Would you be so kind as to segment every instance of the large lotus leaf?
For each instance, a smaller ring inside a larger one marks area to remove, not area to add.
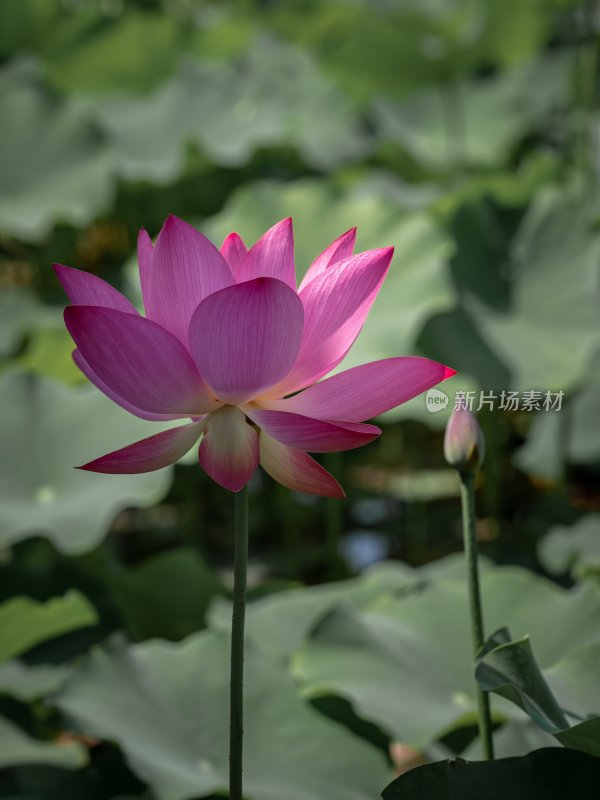
[[[600,385],[598,377],[599,355],[596,352],[583,372],[585,384],[573,394],[564,391],[560,410],[552,411],[539,410],[532,421],[525,444],[518,449],[513,456],[514,463],[521,469],[535,476],[554,481],[561,479],[567,465],[594,465],[600,458],[600,438],[599,411]]]
[[[545,537],[538,543],[538,556],[541,562],[548,571],[555,574],[560,574],[570,571],[575,576],[580,576],[588,574],[600,574],[600,514],[591,514],[580,519],[573,526],[557,526],[551,529]]]
[[[77,742],[72,742],[61,744],[33,739],[15,725],[0,716],[0,767],[4,768],[22,765],[45,765],[69,769],[77,769],[85,765],[87,761],[87,749]]]
[[[118,742],[133,770],[152,787],[158,800],[180,800],[205,796],[227,787],[229,725],[228,721],[229,643],[227,635],[204,632],[175,645],[157,641],[96,652],[58,697],[58,706],[83,733]],[[288,675],[278,662],[248,646],[245,663],[245,739],[244,772],[245,794],[250,800],[321,800],[373,800],[389,772],[383,755],[337,724],[325,719],[301,701]]]
[[[600,359],[597,355],[592,359],[590,371],[585,376],[586,382],[582,389],[571,398],[567,405],[568,420],[566,424],[566,457],[569,462],[579,464],[593,464],[600,461],[600,382],[598,370],[600,366]]]
[[[539,662],[543,668],[563,658],[565,653],[600,639],[600,632],[593,621],[600,607],[600,591],[593,585],[577,586],[567,590],[527,570],[514,567],[489,567],[481,571],[485,626],[491,631],[507,625],[516,638],[529,634]],[[458,644],[461,633],[470,641],[465,580],[464,576],[459,580],[444,579],[433,583],[428,591],[420,595],[410,595],[405,598],[406,605],[400,600],[383,609],[386,614],[401,621],[409,620],[416,626],[421,615],[430,632],[442,641],[444,628]],[[444,598],[447,598],[447,608],[456,624],[450,632],[444,607]],[[556,636],[556,629],[562,630],[560,640]],[[462,664],[464,659],[457,654],[457,663]]]
[[[103,7],[99,4],[89,3],[66,6],[63,0],[21,0],[17,3],[13,3],[9,0],[1,0],[0,5],[0,52],[4,56],[17,56],[23,53],[33,53],[44,58],[45,62],[64,59],[109,27],[114,16],[108,3]]]
[[[525,443],[513,453],[512,460],[515,466],[526,473],[552,482],[560,480],[564,469],[564,420],[566,412],[558,411],[541,411],[536,413],[531,423]]]
[[[522,390],[532,389],[566,391],[586,373],[585,367],[600,345],[600,328],[598,324],[600,236],[595,226],[599,208],[597,194],[573,185],[569,188],[546,188],[538,194],[517,233],[512,252],[512,298],[510,311],[502,313],[474,301],[471,308],[485,337],[512,372],[512,388]]]
[[[139,640],[157,637],[177,640],[203,627],[208,606],[213,599],[223,591],[216,576],[192,549],[181,547],[152,557],[133,570],[109,570],[104,579],[121,612],[130,635]]]
[[[539,667],[527,637],[517,640],[511,640],[507,630],[503,629],[490,637],[478,662],[475,674],[478,682],[484,690],[497,693],[520,706],[542,730],[553,735],[566,746],[578,749],[600,757],[600,692],[598,688],[597,677],[600,664],[600,643],[573,652],[557,664],[544,676]]]
[[[588,717],[600,715],[600,685],[598,681],[598,672],[600,665],[600,645],[592,644],[573,651],[544,672],[545,677],[559,703],[571,721]]]
[[[298,0],[273,6],[269,21],[281,32],[313,50],[326,68],[347,91],[363,102],[369,102],[375,95],[403,96],[422,86],[459,76],[473,66],[519,63],[534,53],[547,34],[551,16],[539,13],[535,0],[490,0],[475,3],[470,0],[457,0],[453,2],[414,0],[402,3],[374,2],[367,0],[349,3],[321,3],[316,0],[308,3]]]
[[[464,581],[448,578],[432,582],[424,591],[380,604],[376,611],[360,612],[339,606],[317,625],[312,637],[296,656],[295,669],[308,694],[336,693],[350,700],[361,717],[380,725],[398,740],[423,748],[451,729],[476,719],[466,585]],[[566,591],[525,571],[509,568],[486,570],[482,577],[482,591],[486,624],[492,629],[508,621],[518,635],[529,633],[542,665],[552,664],[569,650],[600,639],[597,622],[600,611],[600,593],[590,586]],[[501,719],[516,716],[509,703],[496,701],[495,708]]]
[[[22,239],[36,241],[46,236],[56,222],[66,222],[76,225],[85,225],[109,205],[113,192],[110,154],[104,138],[93,128],[87,116],[75,102],[58,99],[45,90],[29,66],[11,67],[0,74],[0,111],[3,121],[3,137],[0,152],[0,171],[3,177],[0,192],[0,232]]]
[[[0,375],[0,437],[3,443],[0,459],[0,543],[6,545],[36,535],[45,535],[64,553],[81,553],[94,547],[106,533],[117,512],[127,506],[149,506],[161,499],[169,489],[172,478],[172,469],[139,475],[103,475],[77,470],[75,466],[161,430],[159,425],[137,419],[114,404],[92,386],[72,388],[48,379],[11,370]]]
[[[376,101],[375,108],[379,134],[382,138],[399,144],[428,169],[447,169],[457,165],[489,168],[506,160],[517,142],[530,132],[544,125],[550,112],[565,102],[568,88],[570,63],[555,55],[550,59],[546,59],[484,79],[466,81],[447,86],[442,85],[420,92],[399,104],[387,99]]]
[[[600,778],[600,760],[587,754],[565,749],[545,748],[520,757],[502,758],[490,761],[470,762],[460,760],[439,762],[418,767],[401,776],[386,788],[382,796],[384,800],[446,800],[451,797],[463,800],[504,800],[509,797],[513,800],[532,800],[539,797],[548,800],[563,800],[570,797],[579,800],[592,800],[596,797],[598,782]]]
[[[60,327],[48,328],[36,326],[31,333],[26,351],[17,362],[18,366],[30,372],[54,378],[68,384],[82,384],[88,381],[72,359],[73,342],[65,327],[61,323]]]
[[[478,660],[475,673],[478,682],[487,692],[494,691],[520,706],[543,730],[552,733],[567,727],[568,723],[564,712],[549,687],[537,662],[534,657],[529,636],[512,641],[507,628],[501,628],[492,635],[486,643]]]
[[[560,744],[557,740],[534,724],[529,718],[518,720],[513,720],[495,729],[493,733],[494,751],[495,758],[503,758],[522,755],[536,749],[547,747],[560,748]],[[461,755],[466,759],[480,760],[484,759],[480,738],[476,738]]]
[[[228,166],[238,166],[247,162],[257,148],[273,145],[293,145],[310,165],[330,168],[342,162],[364,156],[370,148],[369,140],[359,125],[358,119],[350,104],[328,79],[321,75],[309,55],[287,44],[263,36],[254,42],[248,50],[234,61],[203,62],[187,59],[176,75],[148,96],[116,96],[100,100],[95,98],[90,108],[114,144],[119,169],[125,177],[165,182],[171,180],[181,171],[185,156],[185,144],[193,142],[214,162]]]
[[[331,583],[326,585],[297,588],[271,595],[250,603],[247,610],[246,631],[255,646],[273,656],[288,657],[300,646],[316,621],[339,603],[343,602],[354,608],[369,608],[384,602],[386,598],[393,597],[415,588],[421,580],[418,572],[404,565],[384,562],[365,571],[359,578]],[[209,617],[211,626],[224,632],[229,630],[231,621],[231,607],[229,603],[213,603]]]
[[[0,605],[0,662],[25,652],[45,640],[82,627],[95,624],[97,620],[96,612],[87,600],[77,592],[70,592],[63,597],[51,599],[43,603],[27,597],[16,597]]]
[[[49,322],[55,315],[44,306],[28,291],[16,289],[0,291],[0,358],[5,358],[13,355],[20,345],[23,337],[27,330],[42,319]]]
[[[61,51],[48,54],[50,77],[55,84],[67,92],[79,92],[86,93],[129,90],[134,91],[145,91],[154,86],[173,70],[189,28],[180,24],[171,15],[150,13],[135,9],[126,9],[124,13],[105,19],[103,24],[97,25]]]
[[[47,39],[48,26],[55,23],[60,0],[22,0],[17,4],[4,0],[0,4],[0,53],[4,59],[18,50],[31,47],[32,41],[43,31]]]
[[[74,668],[66,665],[46,665],[30,666],[18,660],[11,660],[0,664],[0,695],[5,694],[25,702],[29,702],[58,691],[72,673]]]

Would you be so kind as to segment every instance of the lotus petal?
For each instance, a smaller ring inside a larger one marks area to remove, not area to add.
[[[264,277],[276,278],[288,284],[292,289],[296,290],[296,282],[294,258],[294,250],[293,227],[291,217],[279,222],[268,230],[253,246],[248,252],[243,261],[236,276],[238,282]]]
[[[146,309],[148,317],[172,333],[187,346],[189,322],[198,305],[211,294],[235,283],[232,273],[222,255],[211,242],[192,226],[173,216],[169,216],[160,232],[153,251],[152,272]]]
[[[234,492],[239,491],[250,479],[258,464],[259,458],[259,444],[258,435],[252,426],[247,424],[244,414],[237,408],[227,406],[210,415],[206,421],[206,432],[201,444],[199,453],[200,463],[209,476],[222,486]]]
[[[148,319],[112,309],[89,306],[69,306],[65,311],[65,322],[70,333],[87,364],[107,387],[137,408],[154,413],[194,416],[219,407],[207,390],[189,353],[173,335]]]
[[[104,280],[93,274],[59,264],[53,264],[55,273],[71,303],[78,305],[90,305],[114,309],[136,315],[139,313],[128,299]]]
[[[351,422],[360,422],[370,419],[402,404],[455,374],[455,371],[435,361],[418,357],[396,357],[373,362],[355,367],[326,379],[287,399],[269,401],[269,408],[292,412],[319,419],[333,419]]]
[[[291,367],[298,353],[303,326],[303,313],[302,304],[296,293],[281,281],[270,278],[260,278],[223,289],[210,296],[199,307],[191,320],[189,346],[202,375],[216,396],[225,403],[236,404],[244,403],[283,378]]]
[[[381,430],[375,426],[363,424],[335,422],[319,420],[293,413],[246,406],[244,411],[258,426],[278,441],[293,448],[313,452],[327,452],[353,449],[368,444],[381,434]]]
[[[94,460],[80,467],[83,470],[100,473],[125,474],[132,474],[149,472],[157,470],[173,464],[188,452],[202,434],[204,422],[198,421],[183,426],[163,431]]]
[[[306,285],[330,266],[342,260],[344,260],[352,256],[354,249],[356,237],[356,228],[354,227],[347,231],[335,240],[313,261],[304,277],[299,289],[300,292]]]
[[[301,492],[335,498],[344,498],[345,494],[342,488],[332,475],[305,452],[291,448],[277,441],[262,430],[260,434],[260,463],[263,468],[272,478],[288,488]]]

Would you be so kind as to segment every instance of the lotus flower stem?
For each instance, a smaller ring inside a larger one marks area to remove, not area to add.
[[[479,581],[477,541],[476,543],[474,489],[475,473],[462,471],[460,473],[464,548],[467,570],[467,576],[473,650],[475,658],[479,656],[484,644],[484,632],[482,606]],[[494,758],[490,707],[488,694],[477,685],[476,689],[477,695],[479,730],[484,757],[489,760]]]
[[[242,800],[243,796],[242,786],[243,778],[243,681],[244,659],[244,639],[248,552],[248,492],[246,486],[235,494],[235,543],[233,604],[231,642],[230,703],[230,767],[229,778],[230,800]]]

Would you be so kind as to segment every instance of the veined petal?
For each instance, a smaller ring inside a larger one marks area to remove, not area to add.
[[[128,474],[143,473],[160,469],[174,463],[187,453],[198,439],[202,433],[204,422],[199,421],[193,423],[161,432],[101,457],[78,468],[83,470],[100,473]]]
[[[230,491],[237,492],[249,481],[258,464],[259,458],[259,446],[258,435],[252,426],[247,424],[244,414],[237,408],[227,406],[209,415],[206,421],[206,432],[201,444],[199,454],[200,464],[211,478]]]
[[[330,419],[358,422],[372,418],[407,401],[452,376],[457,372],[433,360],[417,357],[399,357],[381,360],[355,367],[326,379],[287,399],[267,402],[269,408],[301,414],[319,419]]]
[[[126,400],[107,386],[92,369],[79,350],[75,350],[72,354],[73,359],[80,370],[95,386],[114,402],[123,408],[136,416],[149,421],[163,421],[175,419],[189,415],[185,414],[162,414],[149,412],[142,410]]]
[[[293,364],[298,352],[303,326],[303,313],[302,304],[297,294],[281,281],[270,278],[260,278],[229,287],[213,294],[204,300],[195,312],[190,325],[189,346],[202,375],[217,397],[225,403],[239,404],[247,401],[285,376]]]
[[[335,240],[313,261],[303,279],[298,291],[300,291],[311,281],[330,266],[340,261],[351,257],[353,253],[356,239],[356,228],[354,227],[347,231]]]
[[[305,320],[302,341],[297,359],[290,373],[275,387],[268,392],[271,397],[281,396],[308,386],[333,369],[347,353],[363,325],[388,271],[393,254],[393,247],[365,252],[336,263],[322,272],[302,289],[300,295],[304,308]]]
[[[344,498],[345,494],[342,488],[332,475],[305,452],[291,448],[277,441],[262,430],[260,434],[260,463],[263,468],[272,478],[288,488],[301,492],[335,498]]]
[[[236,279],[248,250],[242,238],[236,232],[232,232],[226,238],[221,246],[220,251],[227,262],[230,269],[233,275]]]
[[[128,313],[137,315],[138,312],[128,299],[104,280],[95,275],[59,264],[53,264],[55,273],[71,303],[78,305],[96,306],[114,309]]]
[[[245,257],[236,275],[237,282],[246,281],[261,277],[275,278],[289,285],[292,289],[296,290],[296,282],[294,258],[294,250],[293,227],[291,218],[286,218],[273,226],[254,244]]]
[[[381,430],[372,425],[319,420],[294,413],[258,408],[248,406],[243,409],[249,418],[276,440],[295,449],[313,452],[328,452],[354,449],[370,443],[381,434]]]
[[[208,393],[189,353],[174,336],[150,320],[112,309],[89,306],[68,306],[65,311],[65,323],[83,357],[92,370],[108,388],[136,407],[152,413],[194,416],[214,409],[219,406]]]
[[[143,228],[141,228],[138,235],[137,245],[138,267],[143,301],[147,314],[149,305],[150,291],[151,272],[154,248],[152,241],[147,231]]]
[[[160,232],[153,251],[152,272],[146,309],[148,317],[172,333],[187,346],[189,321],[200,302],[213,293],[235,283],[233,276],[223,256],[210,241],[192,226],[173,216],[169,216]]]

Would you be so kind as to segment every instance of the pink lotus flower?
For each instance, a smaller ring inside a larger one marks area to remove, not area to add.
[[[248,250],[236,232],[226,238],[220,251],[192,226],[170,215],[154,244],[143,228],[138,237],[139,270],[146,318],[119,292],[96,276],[56,264],[55,272],[72,304],[65,311],[65,323],[77,347],[72,356],[81,370],[106,395],[139,418],[160,421],[191,417],[190,423],[169,429],[92,461],[80,468],[102,473],[138,473],[159,469],[177,461],[202,437],[198,455],[203,469],[217,482],[235,493],[247,483],[259,464],[276,480],[294,490],[333,497],[345,494],[335,479],[306,452],[338,451],[362,447],[381,434],[380,428],[362,422],[401,404],[454,374],[454,370],[422,357],[390,358],[356,367],[321,381],[346,355],[362,327],[390,266],[393,247],[353,255],[355,228],[341,235],[314,260],[298,290],[296,286],[291,219],[284,219],[269,230]]]

